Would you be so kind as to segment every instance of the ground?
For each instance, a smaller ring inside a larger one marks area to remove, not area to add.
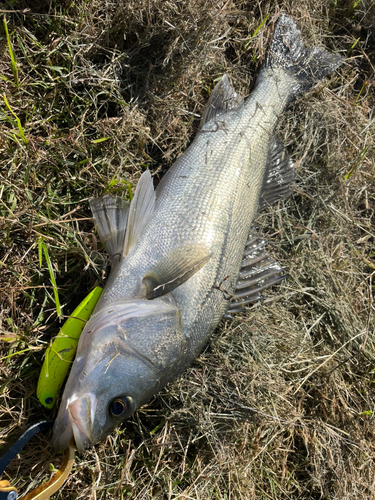
[[[4,20],[0,28],[0,172],[0,299],[1,371],[0,442],[41,418],[55,418],[56,411],[43,410],[34,392],[46,348],[59,330],[58,307],[65,318],[99,281],[107,260],[95,231],[87,200],[108,191],[128,198],[142,172],[149,167],[156,182],[193,140],[203,108],[215,83],[226,71],[236,90],[247,96],[253,87],[279,14],[284,11],[298,22],[307,45],[321,45],[347,58],[342,68],[297,100],[280,121],[278,133],[296,164],[297,180],[293,196],[260,214],[256,224],[269,241],[269,252],[285,266],[289,278],[267,293],[267,298],[234,318],[222,321],[202,354],[180,379],[170,384],[105,441],[76,457],[73,473],[55,499],[341,499],[374,499],[374,367],[374,212],[375,206],[374,123],[375,8],[372,0],[230,0],[28,1],[5,0],[1,7]],[[23,492],[50,477],[51,463],[58,468],[62,456],[54,454],[48,435],[35,437],[7,469],[4,477]]]

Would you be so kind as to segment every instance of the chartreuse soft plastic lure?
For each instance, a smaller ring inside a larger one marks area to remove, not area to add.
[[[57,336],[51,346],[47,349],[43,365],[40,374],[37,389],[37,396],[42,405],[49,409],[53,408],[55,404],[57,395],[68,373],[70,367],[75,355],[80,335],[95,306],[99,299],[103,289],[97,286],[77,307],[61,328]]]
[[[103,289],[97,286],[78,306],[64,324],[53,343],[47,350],[37,386],[37,396],[41,403],[49,409],[53,407],[58,393],[67,375],[75,354],[80,335],[87,321],[90,317],[99,299]],[[64,462],[61,467],[50,480],[39,486],[24,496],[21,500],[46,500],[61,487],[71,471],[74,459],[74,449],[72,440],[66,451]],[[6,466],[14,459],[31,437],[40,431],[44,432],[53,426],[53,421],[43,421],[32,425],[17,439],[4,447],[0,453],[0,479]],[[18,500],[18,490],[6,480],[0,480],[0,500]]]

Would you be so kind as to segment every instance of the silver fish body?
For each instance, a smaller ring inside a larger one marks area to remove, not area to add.
[[[264,242],[252,231],[252,225],[261,206],[281,198],[289,193],[293,169],[287,154],[273,135],[278,119],[292,99],[325,76],[342,63],[341,59],[315,47],[307,50],[302,44],[297,26],[283,14],[279,20],[263,67],[252,95],[244,103],[230,86],[226,75],[215,88],[205,111],[201,127],[190,147],[172,166],[153,193],[151,175],[147,172],[142,175],[130,208],[123,202],[107,197],[93,201],[91,205],[100,235],[116,263],[95,312],[83,332],[55,425],[53,441],[57,448],[65,448],[73,434],[79,449],[97,442],[165,385],[182,373],[198,354],[226,311],[236,311],[264,288],[281,278],[282,269],[263,252]],[[259,268],[260,261],[268,263]]]

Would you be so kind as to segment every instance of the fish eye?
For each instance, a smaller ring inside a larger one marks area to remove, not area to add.
[[[109,405],[109,411],[112,417],[117,420],[122,420],[127,418],[133,411],[133,401],[131,397],[127,396],[120,396],[112,400]]]

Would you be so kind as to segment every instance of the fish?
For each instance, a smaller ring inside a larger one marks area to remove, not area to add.
[[[296,23],[285,14],[280,14],[254,89],[246,101],[233,90],[226,73],[215,86],[205,107],[197,134],[189,147],[174,163],[154,190],[151,173],[147,170],[141,175],[131,202],[109,195],[89,200],[99,237],[111,259],[112,270],[96,308],[83,331],[54,425],[53,444],[56,449],[65,449],[73,436],[78,451],[98,443],[155,394],[184,372],[199,354],[224,315],[243,311],[246,305],[262,298],[264,290],[285,278],[284,269],[265,250],[266,241],[255,229],[254,222],[261,209],[287,197],[292,192],[295,174],[293,164],[283,143],[275,135],[275,128],[280,117],[292,101],[341,65],[343,58],[320,47],[305,47]]]

